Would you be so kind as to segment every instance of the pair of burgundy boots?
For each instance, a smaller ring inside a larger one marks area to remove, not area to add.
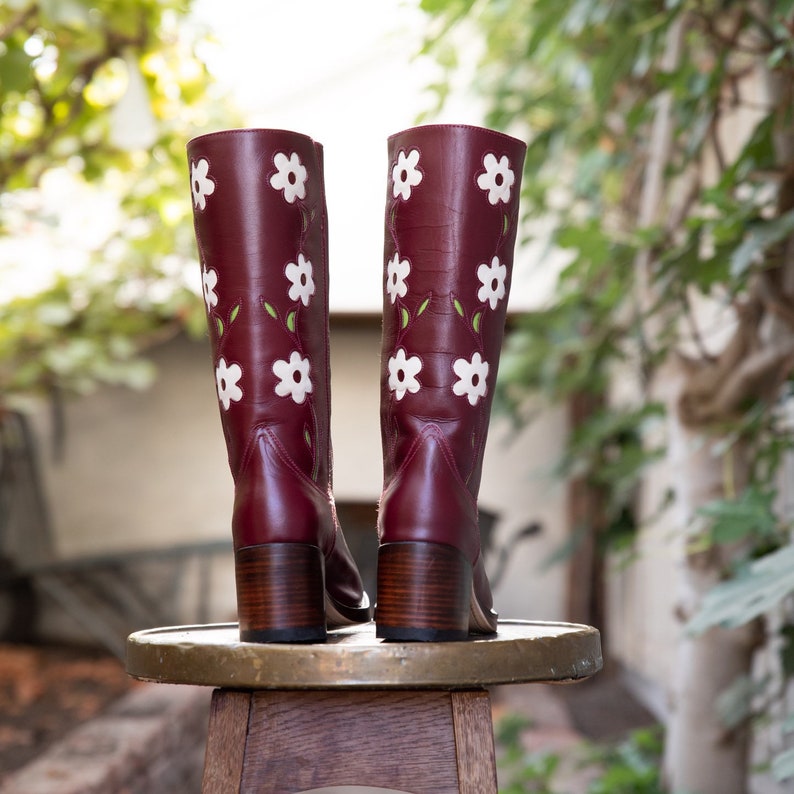
[[[370,621],[370,603],[336,518],[331,480],[328,295],[328,233],[321,145],[304,135],[284,130],[240,129],[207,134],[189,141],[188,152],[195,225],[221,418],[235,490],[232,522],[240,638],[252,642],[309,642],[325,640],[327,628]],[[379,505],[376,635],[388,640],[443,641],[496,632],[497,620],[479,543],[477,498],[510,284],[525,144],[501,133],[465,125],[427,125],[389,137],[385,234],[381,417],[385,483]]]

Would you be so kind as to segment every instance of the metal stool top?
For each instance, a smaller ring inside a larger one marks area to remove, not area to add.
[[[259,644],[239,642],[237,624],[218,624],[150,629],[131,634],[127,641],[127,672],[134,677],[154,682],[213,686],[236,689],[469,689],[504,684],[575,681],[598,673],[602,665],[600,634],[596,628],[580,624],[500,620],[497,634],[458,642],[428,643],[386,642],[375,638],[374,623],[331,631],[325,644]]]

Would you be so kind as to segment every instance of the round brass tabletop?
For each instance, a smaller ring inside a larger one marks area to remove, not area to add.
[[[155,682],[251,689],[409,688],[464,689],[503,684],[574,681],[594,675],[603,666],[599,630],[580,624],[502,620],[495,635],[473,637],[463,642],[428,643],[383,641],[375,637],[374,623],[331,631],[325,644],[261,644],[240,642],[236,623],[159,628],[132,633],[127,640],[127,672],[135,678]]]

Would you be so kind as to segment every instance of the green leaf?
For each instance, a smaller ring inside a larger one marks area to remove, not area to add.
[[[406,308],[402,306],[401,311],[401,320],[402,328],[406,328],[410,321],[410,314]]]
[[[223,322],[220,317],[215,317],[218,336],[222,338],[224,331],[224,326]]]
[[[794,749],[783,751],[772,760],[771,769],[772,773],[776,780],[780,782],[794,778]]]
[[[263,301],[263,306],[267,312],[272,318],[276,319],[278,318],[278,314],[276,310],[272,305],[265,301]]]
[[[781,646],[779,650],[779,656],[781,667],[787,678],[794,676],[794,625],[788,624],[781,627],[779,631],[781,642]],[[794,730],[794,715],[792,715],[789,726],[783,725],[783,730],[786,731]]]
[[[479,329],[482,312],[476,312],[472,319],[472,325],[475,333],[479,333]]]
[[[237,317],[241,308],[241,304],[239,302],[232,310],[229,319],[229,323],[232,324]]]
[[[697,512],[709,522],[709,534],[714,543],[732,543],[754,537],[774,536],[777,528],[777,520],[774,509],[774,494],[769,491],[763,491],[759,488],[751,486],[746,489],[738,499],[722,500],[715,500],[702,506]]]
[[[505,235],[507,234],[509,227],[509,218],[506,212],[503,216],[503,225],[502,234]]]
[[[3,95],[13,92],[25,93],[33,84],[33,71],[31,67],[32,59],[22,50],[14,46],[8,46],[7,50],[0,58],[0,85]]]
[[[422,302],[417,311],[417,317],[421,315],[426,309],[428,306],[430,302],[430,298],[428,297]]]
[[[80,29],[86,28],[90,23],[90,5],[76,0],[40,0],[42,14],[46,17],[48,22],[55,25]]]
[[[286,325],[290,332],[295,332],[295,321],[296,311],[292,310],[294,311],[289,312],[286,318]]]
[[[311,449],[312,445],[311,435],[310,434],[308,429],[304,427],[304,439],[308,447]]]
[[[726,689],[719,693],[715,705],[721,723],[727,728],[734,729],[746,722],[753,714],[753,699],[763,692],[764,686],[763,682],[753,680],[750,676],[740,674]]]
[[[699,610],[688,624],[687,630],[695,634],[699,634],[715,626],[734,628],[745,624],[774,608],[794,592],[794,546],[785,546],[754,561],[736,578],[719,584],[707,593]]]
[[[731,275],[735,278],[742,276],[758,258],[771,246],[779,242],[794,232],[794,209],[772,220],[756,224],[750,231],[743,242],[733,253],[731,257]]]
[[[454,297],[453,301],[454,307],[458,314],[462,317],[464,317],[464,310],[462,305],[458,299]]]

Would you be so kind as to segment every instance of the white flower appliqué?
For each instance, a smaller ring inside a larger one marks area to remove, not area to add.
[[[386,290],[393,305],[398,297],[404,297],[407,293],[407,285],[405,281],[410,272],[410,265],[408,260],[400,260],[398,252],[394,256],[387,264]]]
[[[206,197],[214,193],[215,187],[215,183],[212,179],[208,177],[209,165],[209,161],[203,158],[191,164],[191,190],[193,198],[194,206],[200,210],[204,210],[206,206]]]
[[[307,395],[313,391],[313,387],[310,377],[310,362],[308,358],[303,358],[298,351],[292,351],[289,361],[283,360],[278,360],[274,362],[272,369],[279,381],[275,388],[276,394],[282,397],[291,397],[295,403],[302,404],[305,400]]]
[[[488,152],[482,161],[486,171],[477,177],[477,183],[480,188],[488,193],[488,200],[491,205],[495,205],[500,201],[506,203],[510,200],[511,190],[515,180],[515,175],[510,166],[508,158],[504,154],[498,162],[494,154]]]
[[[422,367],[422,362],[418,356],[406,357],[405,349],[399,348],[394,356],[389,358],[388,365],[389,376],[388,383],[389,389],[395,392],[396,399],[401,400],[406,392],[415,393],[420,390],[420,384],[416,377]]]
[[[299,254],[297,264],[293,262],[288,263],[285,268],[285,274],[291,285],[288,291],[289,298],[294,301],[299,299],[304,306],[308,306],[310,301],[311,296],[316,292],[315,284],[313,278],[313,267],[311,262],[305,258],[303,254]]]
[[[238,383],[242,375],[242,369],[237,363],[227,364],[225,358],[221,357],[218,362],[215,373],[216,377],[217,393],[224,410],[229,410],[231,403],[239,401],[243,397],[243,392]]]
[[[485,263],[479,265],[477,275],[482,285],[478,291],[478,298],[482,303],[489,302],[491,310],[495,309],[498,301],[504,297],[506,293],[506,288],[505,283],[507,272],[506,265],[502,264],[497,256],[493,256],[490,266]]]
[[[215,290],[218,280],[218,274],[214,269],[205,267],[202,270],[202,286],[204,299],[208,314],[218,303],[218,296]]]
[[[393,167],[392,172],[393,186],[392,191],[394,199],[400,196],[405,200],[409,200],[411,194],[412,188],[418,185],[422,180],[423,174],[417,167],[420,157],[420,152],[416,149],[412,149],[407,156],[403,150],[398,153],[397,164]]]
[[[274,163],[277,169],[277,173],[273,174],[270,179],[270,184],[274,189],[283,191],[285,200],[291,204],[297,199],[304,199],[306,195],[306,183],[308,176],[306,167],[302,164],[298,155],[294,152],[290,154],[289,159],[284,153],[280,152],[274,156]]]
[[[487,378],[489,370],[488,362],[483,361],[479,352],[475,352],[470,362],[463,358],[457,359],[453,365],[453,370],[459,379],[453,386],[453,392],[459,396],[466,396],[473,407],[487,392]]]

